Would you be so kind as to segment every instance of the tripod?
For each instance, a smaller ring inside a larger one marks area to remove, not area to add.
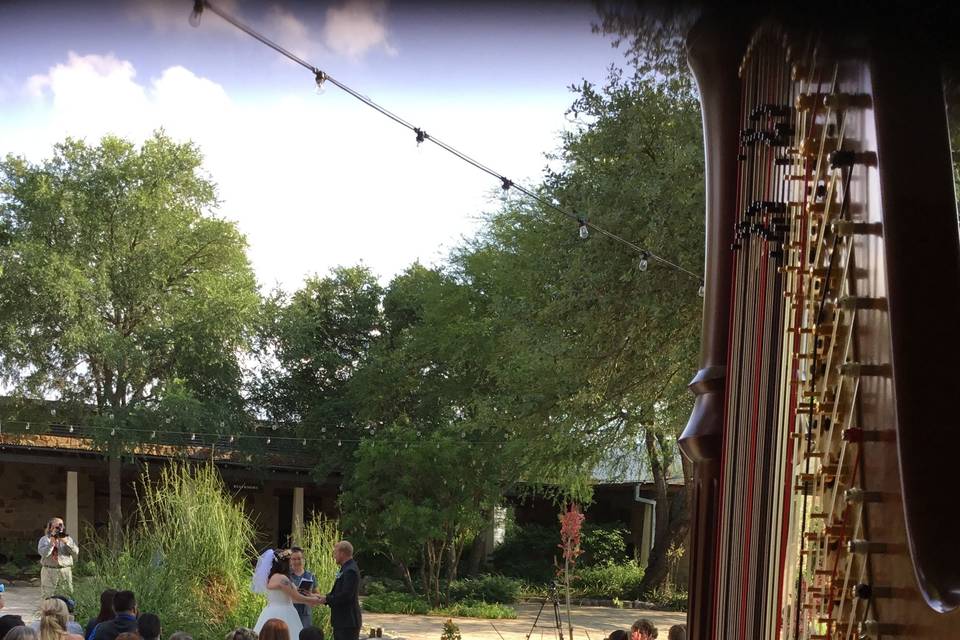
[[[538,625],[538,622],[548,601],[552,603],[554,618],[554,625],[557,635],[557,640],[564,640],[563,628],[560,607],[556,584],[551,589],[549,595],[544,598],[529,632],[525,636],[526,640],[530,640],[532,634]]]

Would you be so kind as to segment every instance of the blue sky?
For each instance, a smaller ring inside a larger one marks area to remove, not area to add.
[[[475,230],[480,213],[493,207],[496,182],[428,144],[418,148],[411,134],[331,86],[319,94],[308,73],[207,12],[196,29],[188,25],[192,0],[105,2],[5,2],[0,6],[0,151],[39,159],[49,154],[52,143],[68,135],[94,141],[109,131],[139,141],[161,125],[174,137],[192,139],[200,145],[223,202],[217,214],[236,221],[249,240],[251,259],[262,286],[295,289],[307,275],[363,260],[385,281],[415,260],[435,264],[462,236]],[[322,69],[429,132],[517,180],[536,181],[566,122],[563,114],[573,98],[567,87],[584,79],[602,83],[610,64],[624,60],[607,38],[590,32],[596,16],[590,3],[406,4],[369,0],[343,0],[334,3],[221,0],[218,4]]]

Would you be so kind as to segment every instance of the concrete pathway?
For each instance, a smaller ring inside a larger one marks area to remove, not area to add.
[[[517,607],[518,620],[488,620],[472,618],[454,618],[465,640],[525,640],[528,633],[531,640],[553,640],[557,639],[552,608],[549,604],[545,607],[536,627],[531,629],[540,608],[539,604],[522,604]],[[574,629],[574,640],[602,640],[614,629],[628,629],[634,620],[641,617],[647,617],[658,626],[661,638],[665,638],[670,626],[685,623],[685,613],[600,607],[572,607],[572,618]],[[409,640],[439,640],[446,617],[396,615],[364,612],[364,638],[369,627],[382,627],[385,636],[405,638]],[[21,615],[27,622],[35,620],[40,598],[40,587],[9,586],[5,595],[6,606],[0,613]],[[564,627],[564,639],[569,640]]]

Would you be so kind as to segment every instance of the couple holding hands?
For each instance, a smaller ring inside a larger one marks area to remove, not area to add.
[[[300,576],[299,589],[291,573],[291,550],[267,550],[259,559],[253,578],[253,592],[266,594],[268,604],[262,611],[254,628],[258,633],[269,619],[283,620],[289,628],[291,639],[296,639],[304,625],[303,619],[309,620],[309,612],[305,609],[303,618],[294,605],[298,604],[311,607],[321,605],[330,606],[334,640],[358,640],[362,621],[359,603],[359,570],[353,558],[353,547],[348,541],[339,541],[334,548],[333,557],[339,567],[332,589],[326,596],[312,593],[314,585],[309,580],[310,576],[302,571],[302,558],[298,558],[299,566],[295,568]]]

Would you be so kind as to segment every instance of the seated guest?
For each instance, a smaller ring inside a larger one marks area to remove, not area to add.
[[[258,640],[258,634],[250,628],[240,627],[226,634],[225,640]]]
[[[302,629],[299,635],[299,640],[324,640],[324,633],[322,629],[314,626],[309,626]]]
[[[67,630],[70,634],[80,635],[82,637],[84,634],[84,629],[73,618],[73,613],[75,609],[75,602],[71,599],[65,596],[59,595],[55,595],[47,599],[55,599],[60,600],[66,605],[68,613]],[[42,637],[39,619],[29,625]]]
[[[30,627],[22,625],[13,628],[4,636],[4,640],[40,640],[37,632]]]
[[[113,606],[115,615],[113,619],[97,625],[93,632],[92,640],[116,640],[119,635],[126,632],[137,632],[137,609],[135,597],[132,591],[117,591],[113,598]]]
[[[658,636],[658,631],[653,622],[645,618],[641,618],[636,620],[631,627],[631,640],[655,640]]]
[[[6,615],[0,616],[0,640],[3,640],[8,632],[17,627],[25,626],[21,616],[9,614],[11,615]]]
[[[668,640],[686,640],[686,629],[685,625],[674,625],[669,629],[668,636]]]
[[[289,630],[287,623],[282,620],[275,618],[271,618],[264,624],[259,633],[259,640],[291,640]]]
[[[186,632],[183,631],[179,631],[174,633],[170,636],[170,640],[193,640],[192,636]]]
[[[125,632],[117,635],[117,640],[140,640],[140,635],[136,632]]]
[[[629,640],[629,634],[623,630],[619,629],[614,631],[613,631],[608,635],[606,640]]]
[[[144,613],[139,616],[137,623],[137,627],[139,635],[142,640],[159,640],[161,636],[162,631],[159,617],[155,614],[151,613]]]
[[[86,640],[92,640],[92,635],[96,626],[102,622],[106,622],[113,619],[115,615],[113,607],[113,599],[117,592],[115,589],[106,589],[100,595],[100,607],[98,615],[87,622],[83,635]]]
[[[39,623],[39,640],[83,640],[82,635],[71,633],[67,630],[69,619],[69,611],[66,603],[59,598],[51,597],[44,600],[41,609]]]

